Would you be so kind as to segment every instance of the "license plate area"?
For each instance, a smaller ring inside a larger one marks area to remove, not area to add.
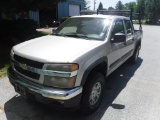
[[[21,95],[25,97],[27,97],[26,90],[25,88],[17,84],[15,84],[15,91],[19,93]]]

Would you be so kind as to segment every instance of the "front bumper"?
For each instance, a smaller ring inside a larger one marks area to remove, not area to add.
[[[30,94],[36,98],[36,100],[41,102],[45,103],[46,99],[51,102],[46,102],[47,104],[54,103],[59,103],[59,106],[62,107],[66,107],[68,108],[78,106],[80,102],[82,90],[83,89],[82,87],[78,87],[71,89],[62,89],[47,87],[44,86],[36,83],[34,83],[30,81],[18,74],[10,67],[8,70],[8,77],[10,81],[10,82],[15,88],[17,84],[18,85],[26,89],[26,93],[29,94]],[[58,105],[56,104],[55,104],[56,107]],[[52,104],[53,105],[54,107],[54,104]],[[76,104],[73,104],[74,103]]]

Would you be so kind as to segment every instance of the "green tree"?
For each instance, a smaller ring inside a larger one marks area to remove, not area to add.
[[[130,3],[126,3],[124,6],[124,8],[127,10],[131,10],[129,9],[133,8],[134,12],[137,12],[137,3],[135,2],[128,2]]]
[[[146,9],[145,10],[146,14],[146,18],[154,24],[156,24],[156,23],[160,16],[160,0],[146,0],[146,7],[145,5]]]
[[[98,10],[103,10],[103,5],[100,1],[98,8]]]
[[[107,8],[109,9],[107,10],[113,10],[115,9],[111,6]]]
[[[115,7],[116,10],[123,10],[124,8],[124,6],[122,2],[120,1],[119,0]]]
[[[90,10],[90,4],[89,6],[90,0],[81,0],[84,1],[85,5],[84,9],[86,10]]]
[[[141,12],[141,18],[144,19],[145,15],[145,10],[146,4],[146,0],[137,0],[137,8],[136,12]]]

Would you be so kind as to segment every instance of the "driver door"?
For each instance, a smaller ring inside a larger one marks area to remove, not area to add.
[[[109,68],[111,71],[115,68],[116,68],[119,63],[120,63],[122,55],[123,55],[122,53],[122,49],[124,48],[126,44],[123,42],[118,43],[114,43],[112,42],[114,39],[114,35],[117,33],[124,33],[125,35],[124,23],[122,19],[119,19],[115,20],[112,30],[112,34],[110,39],[111,45],[110,53],[108,57],[109,67]]]

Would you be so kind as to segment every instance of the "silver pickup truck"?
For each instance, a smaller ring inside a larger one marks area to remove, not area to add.
[[[13,47],[11,51],[11,66],[8,70],[8,75],[10,82],[14,87],[15,91],[26,98],[33,99],[37,101],[57,107],[57,108],[70,109],[80,108],[83,113],[87,114],[91,113],[97,109],[100,104],[104,90],[105,84],[105,78],[126,61],[128,60],[132,63],[136,63],[141,45],[142,33],[142,29],[138,30],[134,30],[133,24],[129,17],[120,16],[114,15],[83,15],[81,16],[75,16],[68,19],[53,32],[53,34],[33,39],[19,44]]]

